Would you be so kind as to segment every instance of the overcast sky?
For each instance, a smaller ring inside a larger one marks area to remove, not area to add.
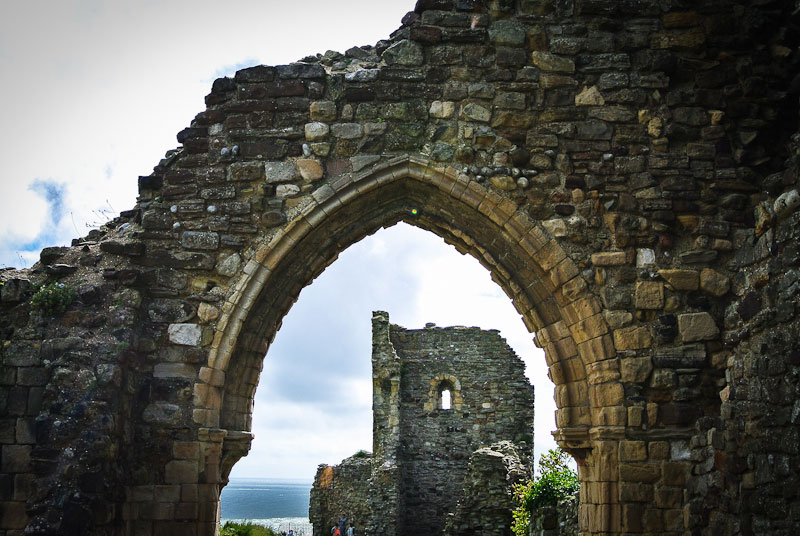
[[[30,266],[44,246],[66,244],[135,204],[138,175],[147,175],[166,151],[177,146],[175,136],[201,110],[214,79],[249,65],[290,63],[310,54],[375,43],[399,27],[402,16],[414,7],[414,0],[348,1],[170,1],[140,0],[134,3],[69,0],[2,0],[0,27],[0,108],[4,124],[0,134],[0,266]],[[475,259],[461,256],[435,235],[401,224],[368,238],[345,251],[302,295],[287,317],[267,357],[256,400],[253,430],[257,436],[250,454],[233,468],[233,477],[274,477],[311,479],[318,463],[335,463],[359,449],[371,449],[370,320],[373,309],[389,310],[391,321],[413,329],[429,323],[497,328],[526,363],[536,390],[536,451],[555,446],[549,433],[554,427],[553,387],[547,378],[544,360],[508,299]]]

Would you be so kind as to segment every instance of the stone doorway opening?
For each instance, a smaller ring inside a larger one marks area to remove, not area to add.
[[[377,308],[390,310],[392,322],[411,328],[433,327],[433,321],[440,327],[458,325],[497,329],[528,365],[528,380],[537,384],[538,453],[555,445],[550,434],[554,428],[553,384],[547,377],[546,362],[511,304],[483,267],[468,256],[461,255],[432,233],[401,223],[379,232],[346,249],[313,283],[304,289],[287,315],[266,356],[254,402],[252,431],[255,436],[250,453],[235,465],[230,476],[235,485],[238,478],[262,474],[284,478],[312,478],[319,463],[336,464],[360,450],[372,451],[372,391],[369,364],[371,311]],[[458,379],[442,376],[432,388],[440,404],[445,390],[460,398]],[[222,519],[231,519],[226,513],[226,491],[222,496]],[[305,467],[288,474],[290,467]]]

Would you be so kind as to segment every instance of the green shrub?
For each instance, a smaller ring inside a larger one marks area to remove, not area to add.
[[[559,449],[552,449],[540,457],[538,470],[539,474],[538,478],[514,486],[514,500],[517,506],[513,512],[513,519],[512,530],[516,536],[528,536],[531,513],[543,506],[550,505],[557,505],[559,501],[572,496],[579,490],[580,484],[577,474],[568,465],[569,455]]]
[[[40,285],[31,298],[30,302],[32,309],[46,316],[50,316],[63,313],[66,309],[75,299],[77,294],[75,289],[71,286],[63,283],[53,282],[46,285]]]
[[[370,454],[368,451],[361,449],[356,452],[353,456],[353,458],[366,458],[370,456]]]
[[[270,528],[269,528],[249,522],[240,523],[228,521],[220,528],[220,536],[281,536]]]

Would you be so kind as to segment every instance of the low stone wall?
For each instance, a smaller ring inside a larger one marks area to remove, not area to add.
[[[542,507],[532,514],[530,526],[530,536],[578,536],[579,532],[578,521],[578,513],[579,497],[577,493],[574,496],[562,501],[556,506],[550,506]]]
[[[368,501],[369,489],[368,484],[372,469],[372,456],[353,456],[344,460],[337,466],[319,465],[311,492],[309,511],[309,519],[313,526],[313,536],[326,536],[330,534],[330,529],[343,515],[357,527],[366,527],[369,521]],[[363,529],[358,532],[364,534]]]

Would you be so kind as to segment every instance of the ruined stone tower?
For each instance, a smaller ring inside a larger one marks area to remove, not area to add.
[[[524,465],[533,453],[533,388],[525,377],[523,363],[495,330],[460,327],[439,328],[430,323],[423,329],[407,329],[391,324],[387,313],[378,310],[373,316],[373,450],[370,479],[366,479],[366,465],[354,457],[331,469],[321,465],[312,492],[310,515],[316,535],[325,535],[334,517],[343,513],[373,535],[440,534],[444,530],[446,517],[455,512],[470,461],[476,450],[504,440],[513,443]],[[506,482],[507,473],[487,476],[487,486],[492,478]],[[510,525],[510,512],[506,511],[505,529]],[[362,504],[370,505],[365,513]],[[368,519],[356,519],[366,514]]]

